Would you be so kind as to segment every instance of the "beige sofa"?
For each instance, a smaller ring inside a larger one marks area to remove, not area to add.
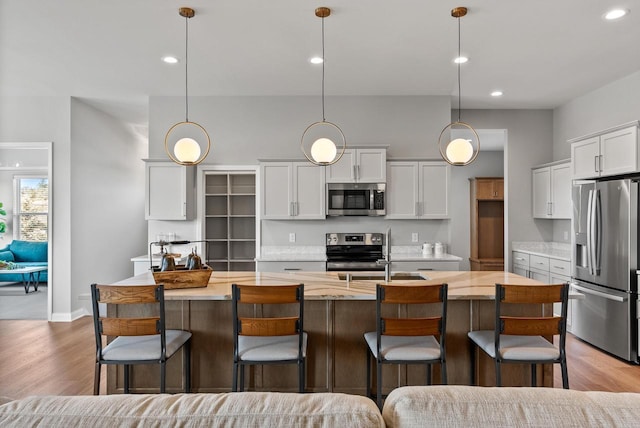
[[[252,392],[213,394],[138,395],[31,397],[10,402],[0,406],[0,427],[17,427],[43,426],[50,427],[215,427],[395,427],[561,427],[628,427],[640,425],[640,394],[624,393],[586,392],[544,388],[490,388],[459,386],[433,386],[429,387],[404,387],[393,390],[388,397],[381,413],[372,400],[359,396],[334,393],[303,394],[287,393]]]

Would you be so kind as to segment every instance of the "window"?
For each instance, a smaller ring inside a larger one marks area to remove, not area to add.
[[[48,241],[48,222],[49,200],[48,178],[41,176],[14,176],[15,191],[14,228],[14,239],[30,241]]]

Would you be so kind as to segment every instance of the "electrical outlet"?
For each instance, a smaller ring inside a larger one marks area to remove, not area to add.
[[[412,242],[418,242],[419,240],[419,236],[417,232],[413,232],[412,235]]]
[[[289,233],[289,241],[290,243],[294,243],[296,240],[296,234],[294,233]]]
[[[563,237],[566,242],[569,238],[569,233],[568,231],[564,231],[563,233]]]

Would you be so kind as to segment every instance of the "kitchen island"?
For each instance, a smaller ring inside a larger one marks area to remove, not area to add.
[[[165,290],[167,327],[192,331],[192,388],[194,392],[225,392],[231,390],[233,351],[231,283],[269,285],[287,283],[305,283],[305,311],[304,328],[309,334],[307,361],[307,392],[340,392],[364,395],[366,380],[366,348],[362,333],[375,330],[375,284],[384,280],[369,279],[361,280],[357,277],[380,275],[380,272],[353,272],[348,282],[340,272],[296,272],[287,273],[253,272],[213,272],[207,287]],[[493,329],[495,283],[542,284],[537,281],[507,272],[430,271],[422,274],[426,283],[449,283],[449,296],[446,341],[449,384],[468,384],[470,373],[470,351],[467,338],[468,330]],[[292,366],[259,366],[247,370],[248,389],[294,391],[297,387],[296,367]],[[425,378],[424,366],[386,366],[384,375],[385,391],[400,384],[422,384]],[[136,366],[132,372],[133,392],[153,392],[158,386],[158,367]],[[524,365],[506,365],[503,370],[503,385],[528,385],[530,369]],[[181,392],[181,355],[176,355],[167,364],[167,392]],[[477,365],[478,385],[494,385],[493,362],[480,351]],[[122,392],[122,371],[110,365],[107,376],[107,393]],[[551,314],[551,305],[520,305],[516,313],[534,315]],[[123,285],[154,284],[153,275],[149,272],[118,282]],[[539,372],[539,385],[552,386],[552,367],[548,365]],[[440,380],[438,365],[434,369],[434,383]],[[391,280],[395,284],[416,283],[408,280]],[[412,310],[404,306],[397,308],[400,313]]]

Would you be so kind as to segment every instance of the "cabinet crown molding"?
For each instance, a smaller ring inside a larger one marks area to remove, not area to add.
[[[568,143],[572,143],[580,141],[585,139],[595,137],[607,133],[634,126],[640,126],[640,120],[635,120],[630,122],[629,122],[605,129],[594,132],[578,137],[567,140]]]

